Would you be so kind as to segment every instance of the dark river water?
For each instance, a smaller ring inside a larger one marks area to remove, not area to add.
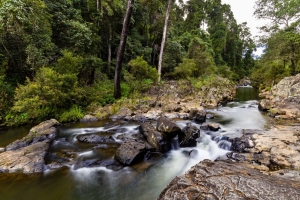
[[[195,148],[185,148],[179,149],[175,141],[172,149],[169,153],[162,155],[155,155],[147,161],[130,167],[114,168],[87,165],[90,163],[99,160],[103,160],[114,165],[114,154],[118,145],[107,149],[91,149],[96,145],[88,144],[83,144],[77,141],[76,136],[80,134],[96,133],[105,131],[116,139],[119,134],[133,134],[137,133],[139,124],[133,123],[120,123],[106,127],[107,121],[87,124],[78,123],[70,125],[66,125],[60,128],[58,137],[52,144],[47,160],[48,163],[55,162],[61,163],[66,166],[64,169],[57,171],[46,170],[43,174],[34,175],[12,174],[0,174],[0,200],[33,200],[37,199],[48,200],[119,200],[153,200],[157,198],[160,193],[175,176],[182,174],[192,166],[204,159],[209,159],[213,160],[224,155],[228,152],[228,144],[212,140],[210,134],[201,132],[201,141]],[[262,114],[257,110],[257,91],[250,87],[243,87],[237,89],[236,101],[229,103],[225,106],[207,111],[213,114],[216,118],[207,120],[209,122],[216,122],[221,125],[221,129],[217,134],[221,136],[225,135],[231,137],[239,136],[241,129],[246,128],[263,129],[265,124],[265,120]],[[28,133],[30,127],[23,127],[23,128],[4,130],[0,130],[0,146],[4,147],[14,140],[22,137]],[[197,155],[191,158],[185,153],[194,149],[198,151]],[[184,120],[176,120],[177,124],[182,128],[190,121]],[[193,124],[199,126],[199,124]]]

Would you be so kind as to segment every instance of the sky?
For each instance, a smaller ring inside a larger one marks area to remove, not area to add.
[[[247,22],[247,25],[250,29],[251,33],[253,37],[256,36],[261,35],[259,30],[258,27],[265,25],[267,22],[264,20],[260,20],[255,18],[253,14],[255,10],[254,8],[255,2],[255,0],[222,0],[223,5],[224,4],[229,4],[233,13],[235,18],[239,24],[243,22]],[[258,56],[262,54],[263,49],[259,48],[254,54]]]

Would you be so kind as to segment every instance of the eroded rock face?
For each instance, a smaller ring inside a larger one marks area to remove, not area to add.
[[[300,126],[276,126],[271,129],[267,131],[251,130],[244,130],[244,134],[242,138],[236,140],[233,144],[233,150],[238,154],[227,155],[231,158],[235,160],[242,161],[255,162],[267,166],[272,170],[276,170],[284,168],[300,169]]]
[[[275,177],[262,174],[258,170],[250,168],[249,166],[245,165],[222,161],[217,161],[213,162],[209,160],[204,160],[190,169],[188,172],[181,176],[176,177],[162,192],[157,200],[180,200],[209,199],[264,199],[273,200],[284,199],[295,200],[300,198],[300,183],[291,181],[288,179],[280,177]]]
[[[129,165],[134,164],[134,163],[143,159],[146,152],[146,145],[142,142],[135,140],[129,140],[121,144],[121,146],[117,149],[115,157],[117,160],[126,165]]]
[[[287,77],[281,80],[278,84],[273,87],[272,88],[268,95],[265,95],[266,99],[264,99],[260,102],[259,107],[262,110],[269,110],[273,109],[277,111],[272,113],[272,115],[280,115],[282,120],[283,119],[296,119],[300,117],[300,74],[295,75],[297,76],[293,76]]]
[[[13,173],[17,172],[30,173],[35,173],[44,171],[45,163],[44,158],[46,155],[51,141],[54,140],[58,132],[55,126],[59,124],[55,119],[51,119],[43,122],[36,126],[32,128],[27,136],[10,144],[6,147],[6,151],[0,154],[0,172],[6,172]]]
[[[156,131],[156,130],[152,125],[151,123],[147,122],[145,122],[139,127],[140,131],[146,138],[149,144],[153,147],[158,151],[162,152],[166,152],[170,150],[171,148],[171,142],[164,138],[164,137],[163,133]]]

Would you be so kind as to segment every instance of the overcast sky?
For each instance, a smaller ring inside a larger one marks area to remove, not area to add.
[[[265,25],[267,22],[264,20],[259,20],[254,17],[256,16],[253,16],[254,11],[255,0],[222,0],[222,3],[225,4],[229,4],[233,13],[235,18],[239,24],[243,22],[247,22],[247,25],[250,29],[251,33],[253,37],[259,35],[260,35],[258,27]],[[257,55],[261,55],[262,51],[261,47],[260,49],[259,49],[254,53]]]

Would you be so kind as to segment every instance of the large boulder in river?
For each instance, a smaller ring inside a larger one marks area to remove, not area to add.
[[[146,152],[146,144],[140,141],[131,139],[132,140],[127,140],[126,142],[122,143],[120,147],[117,149],[115,157],[118,161],[126,165],[130,165],[142,160],[143,160],[144,156]]]
[[[183,128],[181,133],[178,136],[180,147],[195,147],[197,144],[197,140],[200,136],[200,131],[196,126],[192,126],[189,122],[186,127]]]
[[[193,120],[198,123],[200,123],[205,122],[206,118],[206,111],[204,110],[197,110],[193,109],[195,110],[191,110],[189,114],[189,119]]]
[[[79,142],[92,143],[108,143],[115,142],[115,139],[111,136],[102,136],[101,133],[99,134],[81,134],[76,137],[76,138]]]
[[[164,134],[160,132],[158,132],[150,122],[144,122],[139,128],[140,132],[145,136],[149,144],[153,147],[158,151],[162,152],[166,152],[170,150],[171,148],[171,144],[169,140],[165,138]]]
[[[169,119],[163,116],[162,116],[157,119],[157,130],[164,133],[168,138],[172,138],[176,136],[177,135],[181,132],[181,130],[177,124],[173,122]]]
[[[287,178],[270,176],[263,174],[249,165],[220,161],[213,162],[209,160],[204,160],[190,169],[190,170],[183,175],[174,178],[168,186],[163,190],[158,199],[159,200],[176,200],[213,199],[266,199],[271,200],[286,199],[293,200],[300,199],[300,182],[291,181]]]
[[[0,154],[0,172],[6,172],[13,173],[18,172],[29,173],[33,173],[42,172],[45,166],[45,162],[44,158],[46,155],[49,148],[50,142],[54,140],[58,132],[56,127],[59,123],[55,119],[51,119],[43,122],[36,126],[31,129],[28,135],[10,144],[6,147],[6,151]]]

